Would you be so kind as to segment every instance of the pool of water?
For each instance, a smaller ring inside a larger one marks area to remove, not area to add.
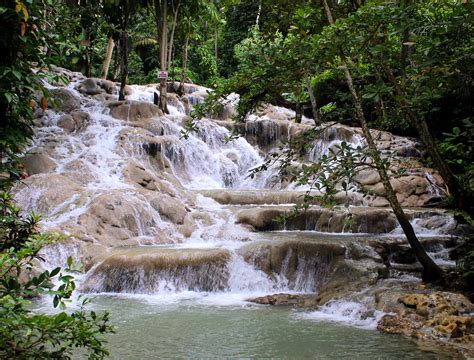
[[[456,355],[432,346],[426,347],[402,336],[383,334],[372,328],[361,328],[322,319],[309,312],[283,307],[275,307],[256,305],[244,302],[216,302],[205,297],[183,296],[178,299],[167,299],[142,296],[123,297],[104,295],[94,298],[93,306],[96,310],[107,309],[111,314],[111,321],[116,327],[116,334],[108,336],[108,347],[111,353],[111,359],[201,358],[267,358],[300,359],[304,358],[321,359],[457,359]]]

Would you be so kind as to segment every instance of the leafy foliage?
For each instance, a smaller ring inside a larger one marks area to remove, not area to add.
[[[20,210],[14,203],[10,194],[4,192],[0,194],[0,313],[0,357],[8,359],[50,358],[61,359],[68,359],[73,357],[75,349],[83,348],[91,359],[103,358],[108,354],[101,335],[112,332],[108,313],[98,314],[84,310],[88,299],[80,301],[79,309],[71,312],[65,312],[66,303],[70,300],[76,287],[72,273],[78,270],[69,257],[66,269],[56,268],[50,271],[36,272],[34,265],[42,260],[39,254],[42,247],[54,241],[54,237],[35,231],[39,218],[36,214],[31,214],[25,217],[21,216]],[[53,306],[62,310],[52,315],[41,313],[32,309],[32,299],[45,295],[53,296]]]

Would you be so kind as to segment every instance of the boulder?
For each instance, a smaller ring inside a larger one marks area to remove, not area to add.
[[[111,115],[116,118],[121,120],[130,121],[138,121],[144,119],[159,117],[163,116],[163,112],[155,104],[139,101],[114,101],[109,103],[109,107],[111,110]]]
[[[79,205],[83,199],[79,196],[83,194],[84,190],[80,185],[64,176],[57,174],[52,174],[41,173],[31,176],[22,181],[14,190],[16,199],[20,207],[25,211],[29,211],[33,210],[46,216],[50,216],[68,210],[70,201],[74,199]]]
[[[57,88],[49,90],[50,100],[49,102],[51,107],[56,110],[66,113],[69,113],[77,109],[82,105],[79,98],[73,94],[73,92],[67,89],[61,88]]]
[[[117,88],[115,84],[111,81],[103,79],[93,78],[86,78],[79,84],[77,88],[79,92],[92,96],[101,94],[105,93],[113,95],[117,93]]]
[[[91,120],[90,116],[87,112],[79,111],[75,111],[70,114],[75,122],[75,129],[78,130],[85,128]]]
[[[247,299],[246,301],[264,305],[285,306],[289,306],[305,308],[314,308],[318,306],[317,296],[314,294],[289,294],[282,293],[278,294],[267,295],[260,297]]]
[[[468,358],[474,355],[474,317],[472,313],[474,306],[463,294],[438,291],[427,289],[421,290],[385,289],[376,295],[376,304],[378,309],[390,313],[381,318],[377,328],[383,332],[401,334],[422,340],[440,343],[461,352]]]
[[[62,128],[66,133],[70,133],[74,131],[76,128],[76,123],[72,116],[68,114],[65,114],[58,119],[58,127]]]
[[[24,165],[28,175],[33,175],[43,173],[50,173],[54,171],[56,167],[56,163],[49,157],[45,154],[33,153],[34,154],[29,154],[25,156],[22,160],[23,165]]]
[[[354,180],[358,182],[359,184],[364,185],[374,185],[380,182],[380,177],[378,173],[375,169],[365,169],[360,171],[354,176]]]
[[[291,211],[285,208],[273,207],[263,208],[242,209],[237,215],[237,223],[247,224],[260,231],[287,230],[315,230],[323,232],[331,232],[338,233],[342,232],[365,233],[386,233],[391,231],[396,228],[397,222],[395,217],[389,210],[365,208],[353,208],[348,211],[344,210],[332,210],[315,207],[291,216]],[[287,216],[287,218],[282,219],[283,216]]]

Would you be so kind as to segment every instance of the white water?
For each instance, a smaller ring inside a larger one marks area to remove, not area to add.
[[[101,196],[110,195],[127,205],[136,228],[135,237],[139,244],[150,244],[159,236],[165,236],[168,242],[165,246],[181,249],[208,249],[221,248],[228,249],[231,254],[230,261],[225,265],[229,276],[225,289],[208,292],[188,290],[186,281],[176,283],[160,277],[151,293],[120,293],[113,296],[136,298],[150,303],[169,304],[189,301],[202,305],[244,305],[246,299],[278,292],[293,293],[314,292],[318,285],[318,278],[306,275],[316,266],[315,261],[300,259],[294,286],[290,286],[284,269],[271,277],[243,260],[236,252],[242,245],[254,240],[253,234],[241,226],[235,224],[235,214],[212,200],[201,195],[196,195],[194,212],[201,211],[208,217],[196,219],[197,228],[189,238],[177,233],[175,227],[163,219],[159,212],[150,204],[149,199],[124,177],[125,168],[132,161],[151,173],[157,172],[143,148],[147,136],[167,136],[167,142],[162,144],[161,152],[169,162],[171,171],[186,189],[267,189],[271,187],[275,169],[260,173],[253,179],[248,177],[249,170],[261,164],[264,160],[258,150],[242,138],[227,142],[230,131],[210,120],[199,121],[198,131],[190,134],[187,139],[181,137],[182,130],[181,121],[185,115],[185,106],[179,103],[170,107],[170,116],[150,120],[156,132],[141,132],[126,122],[113,118],[102,102],[81,96],[82,102],[81,110],[90,114],[91,122],[83,129],[67,135],[57,124],[61,114],[48,110],[43,118],[44,126],[37,129],[35,139],[31,147],[35,152],[45,148],[56,164],[55,173],[64,176],[77,184],[77,190],[69,194],[64,194],[64,201],[49,207],[42,203],[50,190],[47,186],[31,186],[20,189],[16,195],[23,209],[44,209],[47,217],[43,225],[48,229],[60,229],[68,233],[75,233],[71,225],[79,222],[91,209]],[[302,314],[299,319],[337,321],[357,326],[373,328],[380,314],[369,314],[370,305],[359,302],[342,300],[328,304],[315,312]],[[308,157],[310,162],[342,143],[340,139],[323,139],[315,144]],[[71,248],[55,247],[46,250],[47,268],[64,264],[66,253],[71,253]],[[128,99],[152,102],[155,88],[148,86],[131,86],[133,92]],[[178,186],[165,177],[161,180],[174,190]],[[352,142],[354,146],[362,144],[361,138],[355,137]],[[72,252],[80,258],[80,250],[76,248]],[[68,88],[79,96],[72,83]],[[321,269],[321,278],[325,277],[325,269]],[[288,112],[284,109],[277,108],[280,112]],[[273,136],[277,137],[277,127]],[[413,223],[418,225],[418,218]]]

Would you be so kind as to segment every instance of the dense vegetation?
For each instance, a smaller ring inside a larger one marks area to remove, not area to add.
[[[36,217],[22,218],[6,191],[19,174],[17,158],[32,136],[31,124],[35,111],[43,111],[48,105],[48,93],[40,80],[48,74],[48,66],[56,65],[82,72],[88,76],[102,77],[121,82],[120,98],[124,98],[124,84],[157,82],[158,71],[168,71],[168,79],[182,83],[191,81],[216,89],[198,116],[214,106],[221,106],[227,94],[237,92],[241,96],[238,108],[240,122],[263,102],[283,105],[296,110],[295,121],[300,122],[303,114],[312,117],[317,125],[337,122],[362,126],[370,146],[370,127],[420,138],[426,151],[425,162],[439,170],[453,198],[443,205],[455,209],[469,222],[473,214],[474,172],[473,158],[474,120],[474,4],[466,0],[392,0],[299,0],[295,1],[173,0],[29,0],[1,0],[0,5],[0,166],[2,192],[1,254],[0,267],[2,272],[1,295],[2,339],[1,348],[18,353],[0,353],[6,357],[25,356],[67,355],[72,346],[83,346],[98,357],[106,353],[96,335],[108,331],[107,318],[82,311],[49,316],[34,316],[29,311],[26,299],[51,290],[49,282],[60,270],[43,273],[25,282],[18,281],[23,268],[30,266],[47,239],[35,231]],[[350,172],[336,174],[340,181],[351,176],[348,160],[373,158],[383,180],[389,165],[378,159],[377,150],[370,147],[364,154],[358,149],[343,149],[348,156],[335,158]],[[332,166],[322,163],[295,173],[283,168],[282,173],[304,182],[316,177],[326,180],[322,174]],[[466,283],[472,286],[474,277],[473,246],[468,240],[460,266]],[[69,275],[60,274],[64,286],[55,292],[57,306],[71,295],[74,285]],[[167,112],[166,79],[160,79],[160,107]],[[427,262],[427,279],[438,279],[443,276]],[[394,198],[390,202],[401,222],[404,214]],[[325,181],[324,187],[331,191],[331,182]],[[50,343],[49,347],[37,348],[44,342]],[[296,152],[291,150],[285,156],[291,157]],[[91,333],[84,329],[91,325]]]

